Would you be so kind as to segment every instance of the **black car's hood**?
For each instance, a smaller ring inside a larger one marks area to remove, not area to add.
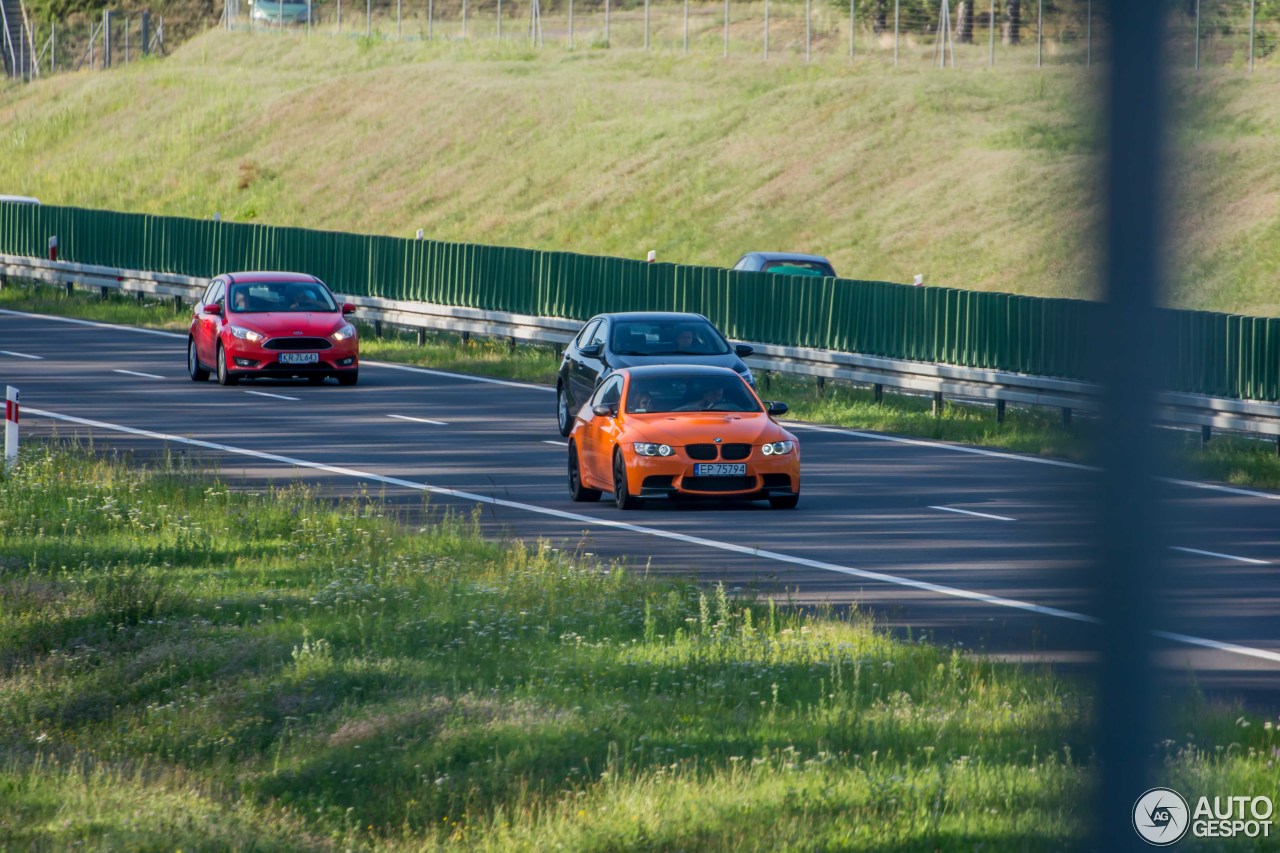
[[[748,368],[745,364],[733,351],[720,355],[687,355],[669,354],[647,355],[632,355],[614,354],[609,357],[608,367],[612,370],[651,365],[697,365],[726,367],[743,374]]]

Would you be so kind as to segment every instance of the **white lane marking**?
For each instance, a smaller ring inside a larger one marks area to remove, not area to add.
[[[361,364],[391,369],[412,372],[470,381],[525,389],[552,392],[553,388],[546,386],[454,373],[409,365],[375,361],[363,360]]]
[[[1184,547],[1170,546],[1172,550],[1190,554],[1224,559],[1257,565],[1271,565],[1268,561],[1261,560],[1213,552]]]
[[[1209,483],[1205,483],[1168,478],[1160,478],[1165,482],[1176,485],[1197,489],[1208,490],[1250,497],[1258,497],[1273,500],[1280,500],[1280,493],[1269,493]]]
[[[542,444],[543,443],[555,446],[566,447],[568,443],[564,441],[543,440]]]
[[[1101,471],[1097,467],[1055,459],[1028,456],[959,445],[954,445],[911,438],[787,421],[783,424],[788,428],[806,429],[811,431],[850,436],[874,440],[940,449],[983,456],[1048,465],[1086,471]]]
[[[145,378],[162,379],[166,377],[158,375],[122,369],[113,369],[112,372]]]
[[[1099,618],[1075,612],[869,570],[858,569],[751,547],[613,520],[600,518],[483,495],[337,466],[175,435],[155,432],[27,407],[27,414],[133,435],[194,446],[377,482],[450,497],[519,510],[581,524],[612,528],[724,551],[896,585],[938,594],[1090,624],[1100,624]],[[1157,636],[1183,644],[1224,651],[1280,664],[1280,653],[1186,635],[1163,632],[1151,632]]]
[[[0,314],[46,320],[106,329],[122,331],[128,331],[166,337],[184,339],[188,336],[184,333],[179,333],[106,323],[49,315],[0,309]]]
[[[243,393],[253,395],[290,401],[299,401],[301,398],[265,392],[246,390]]]
[[[956,452],[1059,467],[1092,472],[1101,472],[1100,467],[1047,458],[1030,456],[916,439],[789,421],[784,421],[784,425],[789,428],[856,437],[879,441],[912,445]],[[1280,501],[1280,493],[1258,491],[1208,483],[1161,477],[1159,481],[1184,487]]]
[[[976,448],[825,426],[786,421],[786,427],[866,438],[872,440],[900,443],[956,452],[1087,471],[1100,471],[1098,467],[1058,460]],[[406,365],[375,361],[362,361],[367,365],[484,383],[502,385],[538,391],[555,392],[552,387],[472,376]],[[174,338],[185,339],[185,334],[17,311],[0,308],[0,314],[56,321],[114,330],[128,331]],[[1172,478],[1159,478],[1164,482],[1185,487],[1280,501],[1280,493],[1264,492]]]
[[[936,510],[990,519],[1005,521],[1015,521],[1016,519],[1002,516],[942,506],[929,506],[928,508]]]
[[[448,425],[447,422],[394,414],[389,414],[388,417],[391,418],[406,421],[436,425]]]
[[[0,354],[26,359],[37,360],[43,360],[43,357],[35,355],[21,353],[17,352],[0,350]]]

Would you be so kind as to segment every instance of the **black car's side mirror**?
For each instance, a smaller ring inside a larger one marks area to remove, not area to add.
[[[786,403],[780,402],[767,402],[767,409],[769,416],[779,416],[785,414],[789,411],[789,407]]]
[[[583,357],[590,358],[600,358],[602,354],[602,345],[598,343],[593,343],[580,349],[580,353]]]
[[[617,413],[616,405],[606,404],[600,404],[593,407],[592,411],[595,416],[604,417],[615,417]]]
[[[734,348],[735,354],[739,357],[744,358],[753,355],[755,351],[752,346],[744,344],[737,344]]]

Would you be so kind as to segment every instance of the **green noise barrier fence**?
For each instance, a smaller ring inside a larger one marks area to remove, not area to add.
[[[1098,308],[1096,303],[880,282],[776,275],[574,254],[48,206],[0,203],[0,253],[47,257],[49,237],[58,236],[60,260],[119,268],[207,277],[238,270],[275,269],[315,273],[337,293],[424,302],[522,314],[584,320],[604,310],[674,310],[704,313],[733,339],[1081,380],[1088,379],[1085,361]],[[1166,390],[1266,401],[1280,401],[1280,319],[1169,309],[1162,313],[1175,355],[1166,372]]]

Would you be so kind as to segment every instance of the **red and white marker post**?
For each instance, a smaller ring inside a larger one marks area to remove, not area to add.
[[[9,468],[16,464],[18,455],[20,410],[19,403],[19,390],[12,386],[6,386],[5,429],[5,468]]]

